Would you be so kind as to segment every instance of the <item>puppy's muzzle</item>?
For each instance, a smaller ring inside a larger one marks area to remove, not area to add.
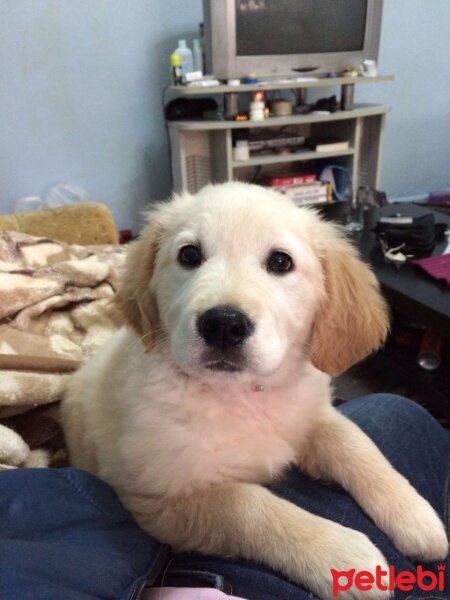
[[[206,366],[216,370],[238,370],[242,365],[242,359],[240,348],[254,330],[254,325],[245,313],[231,306],[219,306],[208,310],[198,317],[197,324],[197,330],[200,336],[208,347],[209,351]]]

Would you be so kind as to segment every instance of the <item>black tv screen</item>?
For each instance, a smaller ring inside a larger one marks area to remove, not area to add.
[[[242,56],[303,54],[328,53],[363,50],[367,8],[367,0],[236,0],[236,31],[237,55]]]

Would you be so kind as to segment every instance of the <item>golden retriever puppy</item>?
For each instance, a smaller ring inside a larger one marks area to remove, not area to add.
[[[176,549],[244,557],[264,562],[325,600],[332,597],[331,570],[375,570],[376,564],[386,568],[385,558],[364,534],[312,514],[272,494],[263,486],[294,463],[313,476],[335,481],[343,486],[404,554],[423,560],[444,559],[449,548],[444,528],[435,511],[388,462],[369,438],[355,425],[334,409],[330,402],[330,375],[336,375],[381,345],[387,333],[387,313],[374,276],[336,226],[323,221],[314,211],[298,208],[279,193],[243,183],[229,183],[206,187],[195,196],[184,194],[153,209],[141,237],[130,246],[126,271],[118,297],[129,324],[115,335],[106,346],[75,375],[62,412],[72,462],[109,482],[145,531]],[[374,590],[363,593],[366,600],[389,597],[389,591]],[[346,598],[359,598],[357,590],[348,592]]]

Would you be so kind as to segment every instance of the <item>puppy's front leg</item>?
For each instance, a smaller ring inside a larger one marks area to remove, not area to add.
[[[357,426],[332,407],[326,407],[310,432],[309,441],[299,459],[299,465],[313,476],[332,480],[341,484],[355,499],[381,530],[385,532],[405,555],[427,561],[444,559],[448,553],[448,542],[444,527],[438,516],[431,506],[410,484],[407,479],[395,470],[367,435]]]
[[[291,580],[308,588],[323,600],[333,599],[331,569],[346,571],[353,569],[375,571],[377,564],[387,571],[386,561],[378,550],[364,534],[311,514],[278,497],[259,485],[243,483],[235,483],[227,485],[213,486],[185,497],[158,500],[151,496],[122,495],[121,499],[134,515],[140,525],[157,539],[171,545],[178,551],[197,551],[209,554],[219,554],[250,559],[264,563],[280,571]],[[377,589],[365,593],[366,600],[379,600],[388,598],[390,594]],[[359,591],[355,589],[347,592],[346,599],[357,600]]]

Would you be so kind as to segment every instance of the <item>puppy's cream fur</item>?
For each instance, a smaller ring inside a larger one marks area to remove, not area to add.
[[[280,475],[285,467],[294,462],[312,475],[338,481],[405,554],[424,560],[443,559],[449,548],[442,523],[429,504],[390,465],[367,436],[330,405],[329,375],[336,375],[380,346],[387,332],[386,308],[373,273],[357,258],[357,253],[336,226],[322,221],[313,211],[297,208],[280,194],[247,184],[229,183],[206,188],[195,196],[183,195],[154,209],[139,240],[130,246],[127,268],[118,297],[129,324],[75,375],[62,412],[72,463],[110,482],[144,529],[176,549],[240,556],[265,562],[324,599],[332,598],[330,568],[364,570],[386,565],[385,559],[365,535],[311,514],[275,496],[261,485]],[[200,313],[220,305],[234,305],[250,317],[256,328],[241,349],[244,368],[236,373],[211,371],[204,362],[205,345],[194,327]],[[291,255],[295,269],[280,276],[265,269],[268,255],[276,249]],[[184,269],[176,259],[180,248],[188,244],[200,245],[205,261],[196,269]],[[389,597],[389,592],[374,590],[363,595],[368,599]],[[358,590],[348,592],[347,598],[358,598]]]

